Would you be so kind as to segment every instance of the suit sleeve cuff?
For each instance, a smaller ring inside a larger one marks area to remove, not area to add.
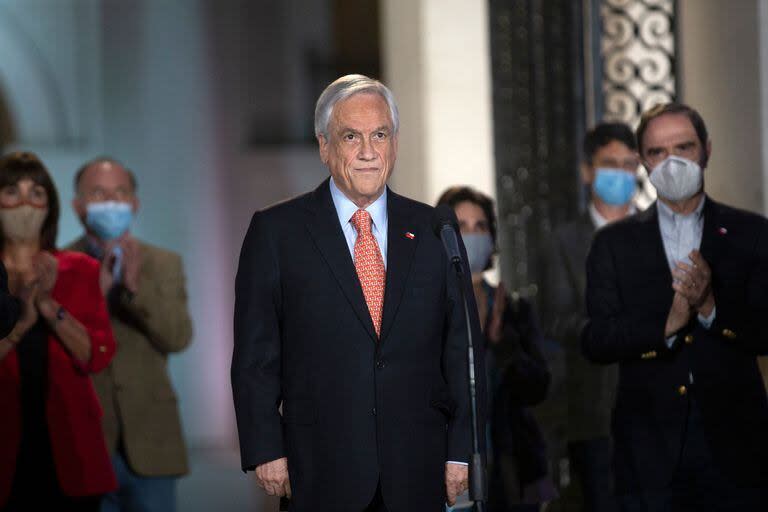
[[[677,334],[673,334],[665,339],[667,347],[671,349],[674,345],[677,339]]]
[[[701,314],[698,314],[698,320],[701,325],[706,329],[710,329],[716,317],[716,312],[717,308],[714,306],[709,316],[705,317]]]

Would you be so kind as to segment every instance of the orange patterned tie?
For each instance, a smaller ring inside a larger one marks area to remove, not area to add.
[[[376,239],[372,234],[370,213],[362,209],[356,211],[351,220],[357,231],[357,237],[354,247],[354,264],[375,329],[377,336],[380,336],[381,323],[385,285],[385,268],[382,256]]]

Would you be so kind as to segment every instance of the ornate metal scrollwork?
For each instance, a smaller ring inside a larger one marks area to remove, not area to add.
[[[604,119],[636,125],[642,112],[658,103],[674,101],[676,97],[676,57],[675,22],[676,0],[602,0],[600,4],[601,36],[601,56],[603,64],[602,84]]]

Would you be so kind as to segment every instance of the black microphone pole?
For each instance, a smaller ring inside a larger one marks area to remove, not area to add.
[[[467,333],[467,348],[470,403],[472,424],[472,437],[473,449],[469,466],[469,497],[474,502],[473,509],[477,512],[485,512],[486,508],[487,494],[486,475],[480,450],[479,421],[479,416],[477,399],[474,346],[470,316],[469,303],[467,299],[467,291],[465,286],[464,273],[459,252],[455,229],[449,224],[441,226],[440,235],[447,250],[449,258],[454,268],[463,306]]]

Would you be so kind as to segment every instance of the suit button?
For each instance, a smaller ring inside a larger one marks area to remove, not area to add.
[[[382,360],[380,360],[376,362],[376,368],[380,370],[385,368],[385,362]]]
[[[376,416],[377,412],[375,407],[374,407],[371,412],[372,412],[372,415],[375,416]]]
[[[685,396],[687,393],[687,388],[685,385],[681,385],[678,389],[678,392],[680,396]]]
[[[689,334],[685,336],[684,341],[687,344],[692,344],[694,340],[694,339],[693,335]]]

